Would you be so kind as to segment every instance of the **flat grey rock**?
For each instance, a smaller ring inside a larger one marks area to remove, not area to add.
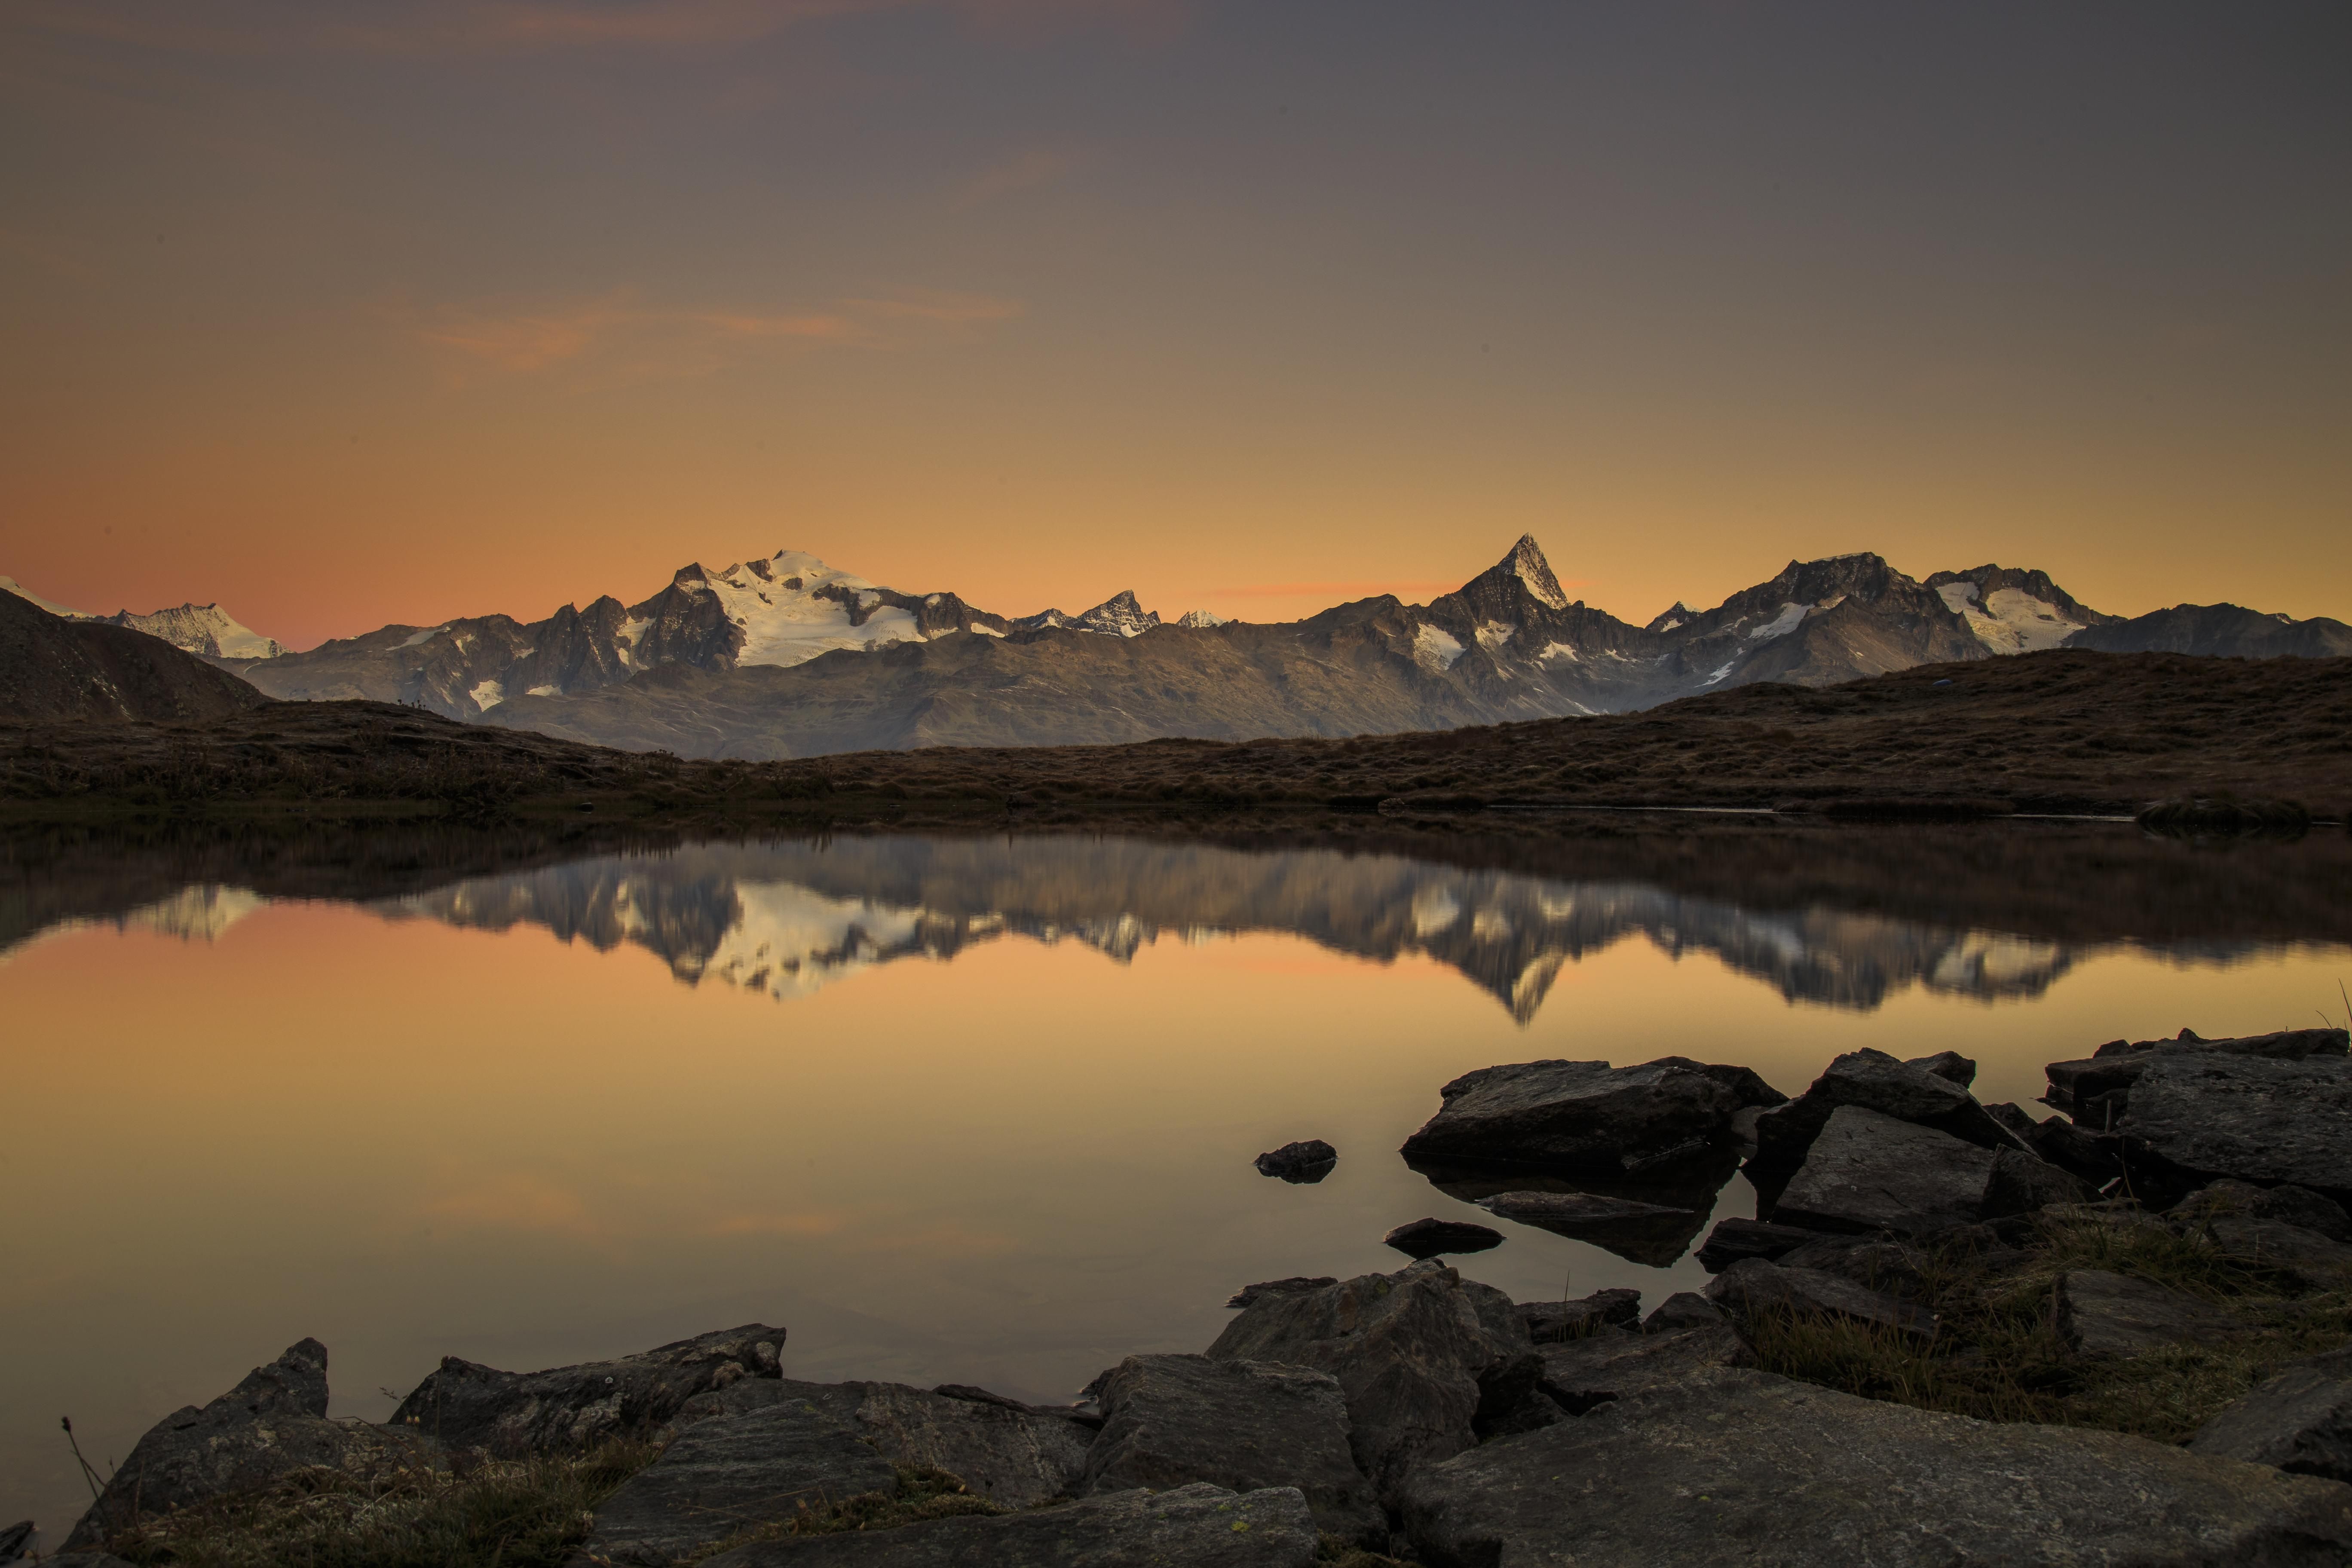
[[[1490,1287],[1463,1279],[1452,1268],[1423,1261],[1391,1275],[1367,1275],[1318,1290],[1262,1297],[1237,1315],[1206,1352],[1212,1359],[1286,1363],[1325,1371],[1336,1378],[1346,1400],[1352,1457],[1383,1496],[1411,1467],[1452,1455],[1477,1442],[1483,1426],[1513,1415],[1523,1401],[1541,1398],[1535,1386],[1541,1369],[1526,1328],[1507,1297]]]
[[[836,1563],[848,1568],[1311,1568],[1317,1549],[1316,1525],[1302,1496],[1291,1488],[1237,1494],[1202,1484],[1153,1494],[1138,1489],[1052,1508],[992,1517],[958,1517],[886,1530],[785,1538],[742,1547],[709,1560],[706,1568],[826,1568]]]
[[[1484,1446],[1415,1473],[1405,1489],[1403,1522],[1423,1562],[1482,1567],[1813,1568],[1833,1563],[1890,1568],[2042,1565],[2051,1568],[2209,1568],[2240,1563],[2278,1568],[2340,1568],[2352,1548],[2352,1488],[2204,1457],[2141,1439],[2090,1430],[1986,1423],[1841,1394],[1749,1371],[1707,1370],[1597,1407],[1589,1415]]]
[[[677,1436],[655,1462],[625,1482],[597,1511],[591,1538],[583,1549],[588,1557],[641,1568],[666,1568],[672,1561],[749,1528],[791,1519],[801,1509],[815,1510],[863,1493],[891,1490],[897,1483],[893,1465],[859,1438],[855,1429],[804,1399],[793,1399],[748,1412],[698,1422]]]
[[[2234,1329],[2228,1314],[2195,1298],[2147,1280],[2105,1270],[2073,1270],[2061,1277],[2056,1289],[2058,1326],[2070,1345],[2081,1353],[2095,1356],[2129,1356],[2167,1344],[2200,1341]]]
[[[1582,1298],[1559,1301],[1517,1303],[1516,1310],[1528,1330],[1530,1340],[1537,1344],[1562,1342],[1589,1336],[1605,1327],[1631,1327],[1640,1318],[1640,1291],[1615,1287]]]
[[[753,1323],[676,1342],[617,1360],[518,1373],[448,1357],[394,1412],[394,1424],[414,1421],[422,1434],[452,1448],[481,1448],[497,1457],[577,1450],[614,1436],[657,1430],[671,1421],[688,1399],[747,1377],[775,1378],[785,1331],[782,1328]]]
[[[2292,1061],[2330,1057],[2341,1059],[2347,1056],[2347,1036],[2343,1029],[2315,1028],[2281,1031],[2260,1036],[2206,1040],[2185,1029],[2174,1039],[2131,1042],[2116,1040],[2099,1047],[2091,1058],[2048,1064],[2045,1070],[2050,1088],[2044,1099],[2054,1107],[2104,1128],[2127,1107],[2130,1089],[2151,1065],[2185,1053]]]
[[[1745,1107],[1776,1105],[1785,1099],[1748,1068],[1706,1064],[1672,1057],[1633,1067],[1613,1068],[1608,1063],[1549,1060],[1488,1068],[1463,1076],[1442,1088],[1442,1110],[1407,1140],[1402,1151],[1409,1160],[1612,1176],[1702,1155],[1728,1141],[1733,1115]]]
[[[1851,1104],[1837,1108],[1809,1147],[1803,1163],[1774,1205],[1773,1222],[1848,1232],[1886,1231],[1904,1236],[1925,1236],[1977,1221],[1996,1158],[1992,1151],[1945,1132]]]
[[[2292,1364],[2214,1415],[2188,1444],[2191,1453],[2262,1464],[2295,1473],[2352,1483],[2352,1349],[2344,1349]]]
[[[1387,1524],[1351,1455],[1346,1400],[1335,1377],[1308,1368],[1248,1361],[1218,1361],[1196,1354],[1130,1356],[1112,1372],[1097,1397],[1106,1421],[1087,1457],[1076,1495],[1092,1496],[1145,1487],[1158,1491],[1201,1481],[1239,1493],[1282,1486],[1297,1488],[1320,1530],[1370,1546],[1386,1544]]]
[[[62,1545],[67,1553],[90,1547],[134,1520],[227,1494],[263,1488],[296,1469],[325,1466],[357,1477],[419,1462],[427,1446],[409,1431],[328,1419],[327,1348],[312,1338],[290,1346],[277,1361],[251,1371],[235,1388],[201,1407],[187,1406],[164,1418],[141,1437]]]
[[[1024,1507],[1071,1495],[1095,1432],[1068,1415],[1034,1410],[1013,1401],[978,1401],[894,1384],[864,1381],[824,1385],[789,1380],[740,1381],[727,1389],[689,1401],[678,1418],[683,1421],[763,1408],[789,1401],[803,1401],[851,1428],[887,1461],[949,1471],[962,1479],[972,1492],[1004,1507]]]
[[[1696,1256],[1709,1272],[1717,1272],[1747,1258],[1776,1258],[1814,1239],[1818,1233],[1803,1227],[1778,1225],[1758,1220],[1734,1217],[1718,1221]]]
[[[2261,1185],[2294,1184],[2341,1205],[2352,1204],[2352,1058],[2326,1054],[2297,1059],[2177,1051],[2159,1053],[2130,1088],[2128,1104],[2115,1126],[2127,1148],[2198,1179],[2234,1178]]]
[[[1738,1322],[1747,1327],[1759,1312],[1776,1310],[1841,1319],[1892,1330],[1919,1340],[1932,1340],[1937,1331],[1937,1316],[1895,1296],[1864,1286],[1834,1274],[1751,1258],[1730,1267],[1708,1284],[1707,1297]]]
[[[2202,1229],[2218,1215],[2233,1215],[2291,1225],[2339,1243],[2352,1243],[2352,1218],[2340,1205],[2295,1184],[2264,1187],[2224,1178],[2193,1193],[2164,1215],[2165,1223],[2185,1234]]]
[[[1542,1391],[1571,1415],[1580,1415],[1601,1403],[1643,1394],[1710,1368],[1745,1366],[1753,1362],[1751,1351],[1738,1331],[1718,1313],[1712,1321],[1654,1333],[1612,1329],[1582,1340],[1538,1348],[1543,1362]]]
[[[1590,1193],[1513,1191],[1478,1199],[1478,1205],[1496,1216],[1591,1243],[1624,1258],[1654,1267],[1666,1267],[1678,1259],[1706,1220],[1703,1211]]]
[[[1749,1173],[1769,1204],[1803,1163],[1811,1147],[1840,1109],[1859,1108],[1902,1121],[1932,1128],[1988,1150],[2017,1146],[2015,1136],[1975,1100],[1967,1088],[1923,1064],[1900,1062],[1885,1052],[1866,1048],[1837,1057],[1802,1096],[1760,1116],[1757,1124],[1757,1151],[1750,1162]]]

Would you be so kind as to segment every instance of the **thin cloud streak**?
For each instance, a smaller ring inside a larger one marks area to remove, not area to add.
[[[1093,161],[1091,154],[1066,149],[1034,148],[982,172],[963,184],[950,203],[954,211],[966,211],[1022,192],[1051,184]]]

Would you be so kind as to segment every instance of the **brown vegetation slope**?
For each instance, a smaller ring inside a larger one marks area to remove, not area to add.
[[[145,633],[96,622],[69,620],[50,614],[13,593],[0,593],[0,720],[209,720],[266,705],[269,699],[236,677]]]
[[[2244,661],[2063,651],[1914,669],[1821,690],[1759,685],[1636,713],[1391,736],[1224,742],[1160,741],[1125,746],[868,752],[762,764],[618,752],[374,703],[278,703],[205,724],[57,722],[0,726],[0,800],[19,802],[16,814],[261,803],[411,802],[474,812],[529,803],[605,800],[635,815],[762,816],[838,821],[954,819],[991,813],[1032,821],[1109,808],[1136,813],[1307,807],[1457,810],[1482,805],[1682,805],[1822,809],[1877,802],[1982,803],[2032,811],[2130,810],[2152,800],[2220,792],[2302,801],[2325,816],[2352,805],[2352,659]]]

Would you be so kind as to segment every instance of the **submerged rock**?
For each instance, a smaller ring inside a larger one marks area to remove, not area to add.
[[[1388,1531],[1367,1481],[1352,1462],[1346,1400],[1335,1377],[1317,1370],[1264,1363],[1165,1354],[1129,1357],[1105,1379],[1099,1398],[1106,1423],[1086,1458],[1076,1495],[1097,1495],[1145,1486],[1159,1490],[1202,1481],[1241,1493],[1275,1486],[1298,1488],[1319,1529],[1353,1542],[1383,1546]]]
[[[1384,1498],[1411,1467],[1459,1452],[1534,1397],[1541,1363],[1513,1305],[1501,1292],[1433,1262],[1422,1262],[1391,1275],[1367,1275],[1319,1290],[1262,1296],[1231,1322],[1206,1352],[1212,1359],[1287,1363],[1328,1372],[1337,1380],[1347,1403],[1351,1455]]]
[[[1292,1184],[1318,1184],[1336,1167],[1337,1149],[1320,1139],[1289,1142],[1277,1149],[1259,1155],[1255,1162],[1255,1168],[1262,1175],[1277,1178]]]
[[[2059,1279],[2056,1292],[2058,1330],[2075,1351],[2088,1356],[2128,1356],[2166,1345],[2209,1339],[2234,1329],[2232,1319],[2216,1307],[2154,1282],[2105,1270],[2072,1270]]]
[[[894,1489],[896,1469],[852,1428],[806,1399],[788,1399],[764,1408],[698,1421],[674,1439],[655,1462],[625,1481],[597,1510],[591,1538],[582,1550],[592,1561],[657,1568],[747,1528],[790,1520],[800,1509],[817,1509],[860,1494]]]
[[[1474,1253],[1500,1246],[1505,1239],[1501,1232],[1475,1224],[1427,1217],[1398,1226],[1383,1237],[1384,1244],[1418,1260],[1450,1253]]]
[[[1803,1163],[1773,1207],[1774,1222],[1853,1232],[1883,1230],[1904,1236],[1924,1236],[1978,1221],[1996,1157],[1992,1151],[1931,1128],[1854,1105],[1838,1107],[1811,1143]]]
[[[2294,1363],[2214,1415],[2188,1444],[2192,1453],[2267,1465],[2291,1472],[2352,1483],[2352,1348]]]
[[[1606,1062],[1544,1061],[1494,1067],[1465,1075],[1442,1088],[1442,1109],[1406,1141],[1402,1151],[1410,1161],[1615,1176],[1703,1156],[1728,1142],[1732,1117],[1744,1107],[1780,1104],[1785,1099],[1749,1069],[1672,1057],[1634,1067],[1613,1068]]]
[[[616,1360],[518,1374],[449,1357],[406,1397],[394,1414],[394,1423],[413,1422],[423,1435],[453,1448],[477,1447],[499,1457],[575,1450],[614,1436],[654,1431],[671,1420],[689,1398],[748,1377],[774,1379],[780,1375],[779,1349],[787,1337],[782,1328],[751,1324],[675,1342]]]
[[[1312,1568],[1318,1547],[1315,1521],[1297,1489],[1274,1489],[1237,1494],[1201,1483],[1154,1494],[1139,1489],[1055,1508],[987,1517],[968,1516],[913,1523],[887,1530],[790,1537],[743,1546],[707,1561],[707,1568]]]
[[[1654,1267],[1664,1267],[1677,1260],[1706,1218],[1704,1212],[1594,1194],[1514,1191],[1482,1199],[1478,1205],[1496,1216],[1593,1244],[1620,1257]]]
[[[2337,1565],[2352,1549],[2352,1489],[2195,1455],[2144,1439],[2082,1429],[1992,1424],[1853,1396],[1749,1371],[1704,1370],[1511,1440],[1487,1445],[1418,1472],[1405,1487],[1403,1522],[1422,1559],[1442,1564],[1673,1564],[1675,1568],[1868,1563],[1874,1568],[1949,1568],[1958,1563],[2195,1565],[2230,1563]]]
[[[63,1543],[67,1552],[92,1546],[140,1518],[270,1484],[297,1470],[321,1466],[361,1477],[425,1462],[429,1446],[411,1430],[328,1419],[327,1350],[318,1340],[305,1339],[288,1348],[276,1362],[252,1370],[235,1388],[201,1407],[187,1406],[164,1418],[142,1436]]]

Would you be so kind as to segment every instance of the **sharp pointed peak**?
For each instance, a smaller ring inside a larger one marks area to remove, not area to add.
[[[1531,595],[1551,608],[1561,609],[1567,607],[1568,600],[1535,537],[1531,532],[1522,534],[1496,568],[1517,577]]]

